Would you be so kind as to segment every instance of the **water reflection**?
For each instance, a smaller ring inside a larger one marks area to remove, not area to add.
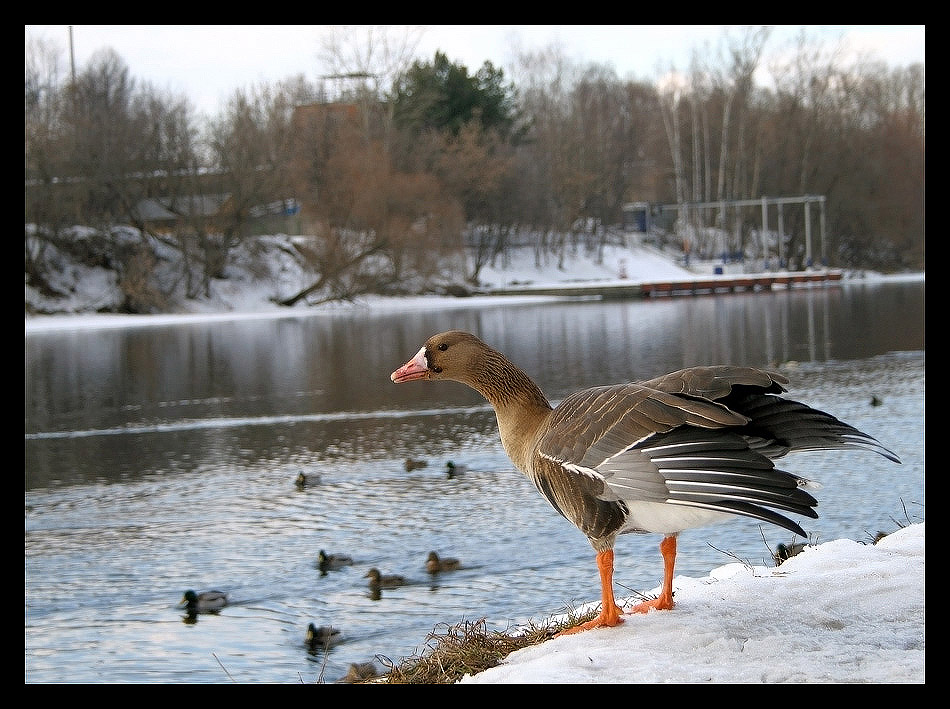
[[[153,471],[180,472],[223,463],[310,467],[313,462],[349,456],[410,455],[475,423],[477,432],[492,435],[494,420],[481,397],[462,385],[405,389],[390,385],[388,374],[434,332],[455,327],[473,330],[533,375],[545,392],[555,400],[580,387],[607,382],[649,378],[677,368],[710,362],[777,366],[785,362],[848,359],[902,349],[923,349],[923,283],[911,283],[643,301],[581,302],[420,313],[319,317],[40,335],[26,338],[26,422],[27,488],[80,481],[129,479]],[[454,409],[459,418],[440,420],[435,429],[431,417],[415,418],[420,411]]]

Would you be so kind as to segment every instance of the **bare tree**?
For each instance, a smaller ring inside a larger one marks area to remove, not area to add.
[[[575,109],[573,91],[579,76],[578,67],[564,57],[562,49],[555,44],[538,52],[522,54],[519,58],[519,70],[523,85],[521,94],[524,110],[529,117],[524,150],[530,151],[530,158],[522,163],[528,170],[522,182],[530,192],[525,201],[527,208],[525,223],[537,236],[534,242],[535,260],[539,265],[553,255],[562,263],[569,236],[584,213],[586,200],[596,179],[585,162],[584,118],[581,112]]]
[[[151,259],[144,226],[137,209],[143,198],[164,192],[171,185],[186,179],[188,170],[194,168],[195,138],[188,101],[158,92],[149,84],[137,85],[121,58],[110,49],[97,52],[75,80],[61,81],[57,72],[41,74],[42,56],[36,53],[27,70],[27,212],[41,228],[35,232],[55,241],[59,248],[79,251],[88,263],[113,269],[129,300],[122,308],[137,313],[163,307],[164,297],[149,279]],[[98,233],[82,241],[69,241],[58,237],[64,225],[96,226]],[[127,232],[113,229],[122,224],[134,224],[141,228],[139,244],[130,243]]]
[[[223,116],[211,125],[210,141],[214,162],[219,178],[215,183],[204,182],[203,196],[207,197],[208,185],[216,187],[221,206],[213,221],[197,215],[189,222],[203,269],[202,288],[206,296],[209,292],[210,279],[220,277],[231,250],[251,235],[250,228],[254,215],[272,203],[283,203],[294,199],[296,187],[289,167],[293,164],[296,139],[293,129],[293,117],[297,105],[310,101],[317,90],[300,76],[272,85],[263,84],[235,91]]]
[[[385,121],[375,124],[382,131],[379,135],[387,149],[392,125],[392,101],[382,103],[398,76],[411,65],[424,30],[420,27],[359,25],[355,26],[337,26],[325,36],[319,57],[326,70],[325,79],[335,88],[334,100],[338,102],[357,103],[363,111],[364,129],[368,136],[373,123],[370,117],[377,113],[378,106],[386,105]]]
[[[717,85],[724,98],[721,125],[720,156],[716,195],[717,200],[735,199],[742,195],[741,178],[741,166],[745,158],[742,142],[749,108],[748,103],[753,91],[754,80],[769,33],[768,28],[746,29],[738,39],[727,38],[728,65],[724,73],[715,78]]]
[[[469,224],[467,245],[471,250],[471,265],[465,280],[477,284],[480,269],[492,258],[510,227],[510,213],[504,206],[512,197],[513,159],[509,147],[497,132],[484,130],[476,120],[464,125],[457,135],[447,133],[437,136],[433,171],[440,181],[440,186],[460,205]],[[464,246],[461,239],[452,239],[442,245],[447,253],[457,252],[460,261],[464,263]]]
[[[459,253],[463,211],[459,202],[446,192],[435,175],[400,170],[394,163],[389,148],[382,140],[368,140],[365,129],[367,120],[358,104],[319,104],[297,108],[295,119],[295,167],[293,174],[311,239],[300,249],[308,265],[317,275],[314,282],[281,303],[290,305],[303,299],[350,298],[365,292],[392,292],[420,288],[441,269],[443,258]],[[386,119],[373,113],[368,121]]]
[[[61,51],[49,43],[28,38],[26,49],[25,72],[25,197],[27,229],[25,235],[25,270],[28,283],[47,293],[53,293],[44,273],[45,254],[52,241],[56,240],[62,227],[76,222],[78,204],[64,198],[61,178],[65,173],[65,164],[68,154],[63,128],[65,107],[63,94],[59,89],[61,85]]]

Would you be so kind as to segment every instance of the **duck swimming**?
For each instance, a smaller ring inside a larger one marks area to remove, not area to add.
[[[316,626],[312,621],[308,626],[305,642],[309,649],[313,651],[327,649],[339,643],[342,639],[342,632],[338,629],[331,626]]]
[[[431,551],[428,555],[426,562],[426,570],[431,574],[447,571],[455,570],[460,567],[460,561],[455,558],[440,558],[436,551]]]
[[[448,461],[446,464],[446,477],[449,479],[453,479],[467,472],[467,466],[457,464],[452,461]]]
[[[318,556],[317,566],[321,572],[326,572],[332,570],[337,570],[345,566],[352,565],[354,560],[349,556],[342,554],[328,554],[321,549]]]
[[[405,577],[398,575],[382,575],[377,568],[371,568],[363,578],[370,578],[369,584],[371,588],[380,589],[390,589],[402,586],[408,583]]]
[[[187,612],[191,614],[200,613],[212,613],[218,611],[226,606],[228,601],[227,593],[214,590],[197,593],[193,590],[187,590],[184,594],[178,606],[183,606]]]

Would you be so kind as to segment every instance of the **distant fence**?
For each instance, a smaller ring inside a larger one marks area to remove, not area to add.
[[[822,264],[827,263],[826,236],[825,195],[803,195],[792,197],[762,197],[754,199],[707,202],[687,202],[672,204],[656,204],[644,202],[634,202],[623,205],[624,227],[629,230],[650,233],[657,225],[669,231],[675,230],[684,240],[684,246],[688,249],[692,235],[689,226],[694,224],[693,214],[717,209],[719,225],[728,224],[727,215],[731,212],[736,213],[742,208],[759,207],[761,211],[759,234],[763,255],[771,252],[768,240],[770,232],[769,207],[775,207],[777,236],[775,252],[780,263],[785,263],[787,256],[785,252],[784,206],[789,205],[802,205],[804,209],[805,241],[805,267],[813,266],[812,223],[811,205],[818,204],[819,250]]]

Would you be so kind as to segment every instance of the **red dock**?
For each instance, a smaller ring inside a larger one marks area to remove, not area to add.
[[[645,282],[640,285],[642,295],[646,297],[665,295],[689,295],[761,290],[770,289],[776,286],[791,288],[798,285],[835,282],[842,280],[842,272],[837,270],[810,272],[790,272],[779,274],[772,274],[724,276],[702,279],[687,279],[672,281]]]
[[[488,294],[495,295],[552,295],[570,297],[597,297],[607,299],[623,299],[643,297],[674,296],[759,291],[778,287],[785,288],[833,284],[842,280],[841,270],[824,270],[820,271],[724,275],[646,282],[616,282],[609,284],[582,284],[535,286],[528,284],[515,287],[492,289]]]

